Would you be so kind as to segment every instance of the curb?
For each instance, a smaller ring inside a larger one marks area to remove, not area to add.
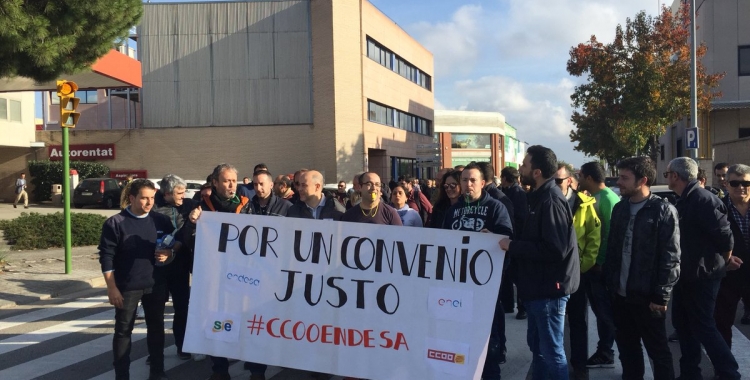
[[[106,286],[106,283],[102,275],[98,277],[87,279],[81,279],[81,284],[76,285],[59,289],[51,294],[38,295],[38,297],[28,296],[27,300],[17,302],[15,301],[10,301],[0,300],[0,309],[7,309],[22,305],[30,304],[36,302],[50,299],[82,291]]]

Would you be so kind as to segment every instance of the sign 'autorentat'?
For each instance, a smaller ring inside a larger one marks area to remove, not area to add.
[[[83,161],[114,160],[115,158],[115,144],[83,144],[81,145],[70,145],[69,150],[69,157],[73,160]],[[48,147],[49,160],[55,161],[63,159],[63,152],[62,145],[52,145]]]
[[[504,253],[498,246],[499,235],[480,233],[209,212],[203,212],[197,228],[195,258],[185,351],[344,376],[372,379],[480,379],[502,272]]]

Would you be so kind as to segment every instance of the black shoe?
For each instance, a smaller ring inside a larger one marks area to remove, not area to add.
[[[668,336],[668,341],[670,342],[674,342],[679,341],[679,336],[677,332],[678,331],[674,331],[673,333]]]
[[[181,360],[190,360],[192,357],[192,355],[188,353],[184,353],[182,350],[178,350],[177,353],[178,358]]]
[[[17,208],[17,205],[15,204],[12,206],[15,208]]]
[[[162,371],[162,372],[152,373],[151,372],[147,380],[167,380],[169,379],[166,374],[166,373]]]
[[[586,367],[589,368],[613,368],[615,367],[613,359],[608,357],[601,353],[602,352],[597,351],[587,360]]]
[[[518,320],[523,320],[527,319],[527,315],[526,311],[520,310],[519,310],[515,318]]]
[[[29,207],[28,206],[24,206],[24,209],[28,209]]]
[[[750,325],[750,314],[746,314],[741,318],[740,323],[743,325]]]

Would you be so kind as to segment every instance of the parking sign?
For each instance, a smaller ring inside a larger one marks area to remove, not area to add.
[[[698,149],[699,145],[698,136],[698,128],[687,128],[686,131],[685,139],[686,145],[685,149]]]

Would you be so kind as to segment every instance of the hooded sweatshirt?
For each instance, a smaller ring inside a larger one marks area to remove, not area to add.
[[[461,197],[458,202],[450,207],[446,213],[443,225],[443,229],[447,229],[479,232],[484,229],[486,229],[493,233],[512,236],[513,232],[511,220],[508,211],[502,203],[490,196],[484,189],[481,196],[477,201],[467,202],[465,197]]]

